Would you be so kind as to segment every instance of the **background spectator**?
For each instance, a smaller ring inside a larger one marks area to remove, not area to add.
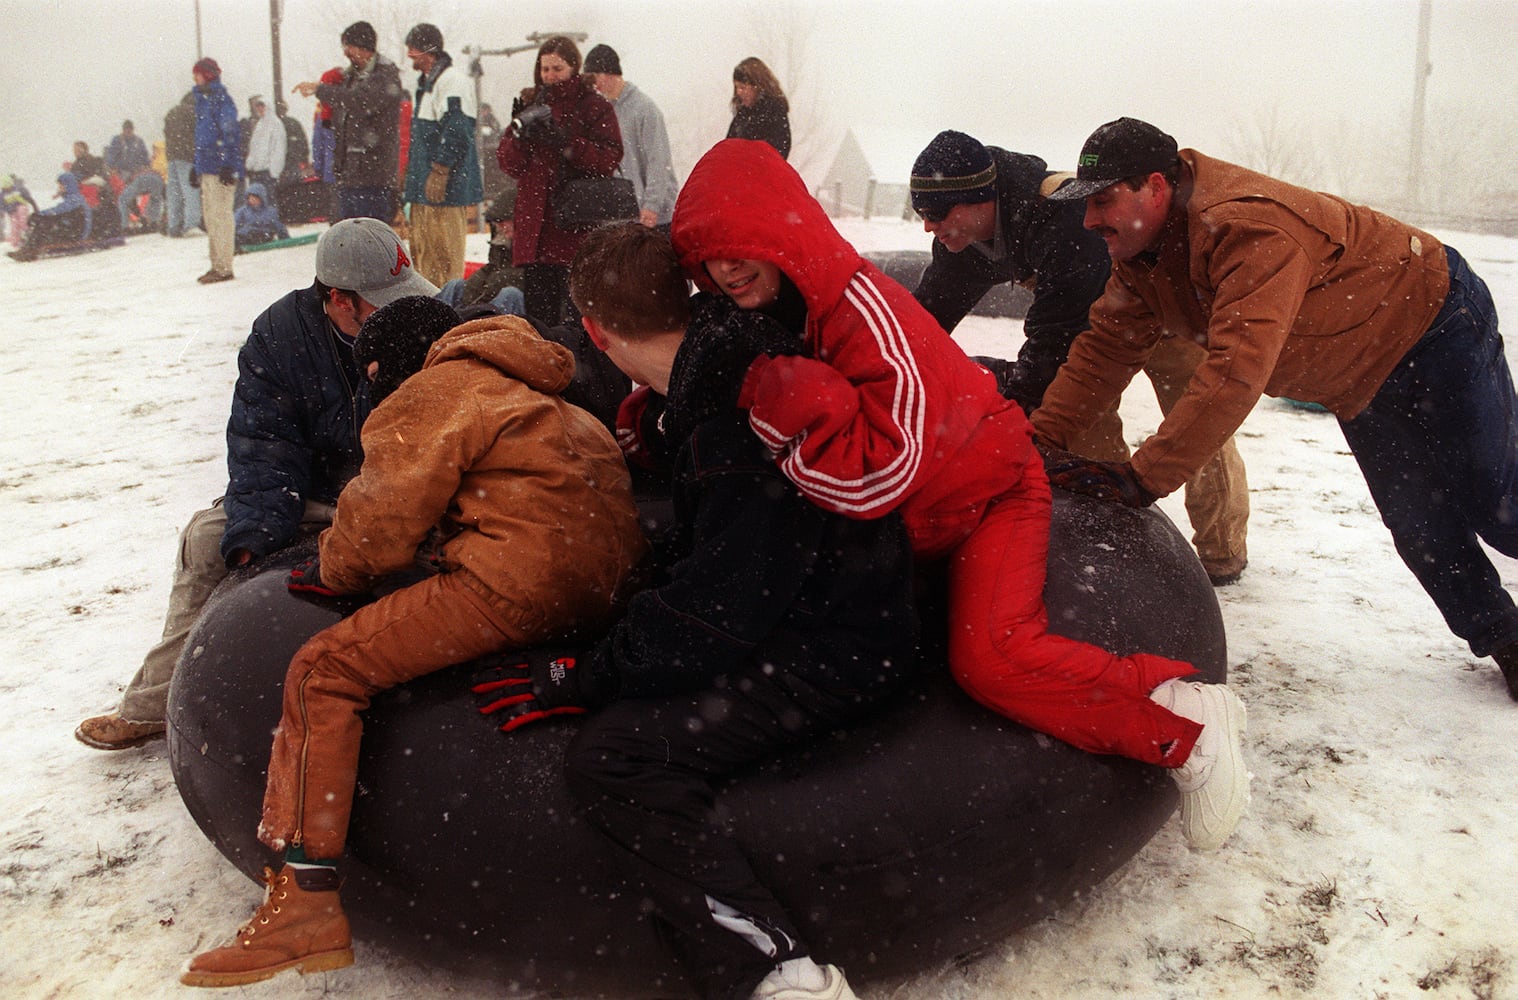
[[[778,81],[764,62],[756,57],[750,57],[741,61],[733,70],[733,97],[731,102],[733,117],[727,137],[760,140],[768,143],[778,151],[782,158],[788,158],[791,147],[791,135],[788,114],[789,104]]]

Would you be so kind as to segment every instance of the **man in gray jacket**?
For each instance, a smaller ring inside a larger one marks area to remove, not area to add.
[[[296,84],[292,91],[306,97],[314,96],[332,109],[332,120],[336,138],[333,165],[340,219],[371,217],[390,223],[396,211],[395,186],[398,174],[400,109],[403,94],[397,65],[377,54],[377,31],[368,22],[358,21],[344,29],[340,39],[343,52],[350,64],[339,84],[304,82]]]
[[[602,44],[591,49],[585,60],[583,74],[590,78],[597,91],[613,105],[621,133],[623,152],[619,173],[633,181],[640,210],[639,220],[647,227],[660,226],[668,231],[678,190],[664,118],[655,103],[634,85],[624,80],[618,54],[609,46]]]

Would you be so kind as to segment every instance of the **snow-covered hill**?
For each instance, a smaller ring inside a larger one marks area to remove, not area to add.
[[[1475,661],[1442,622],[1395,554],[1333,419],[1265,400],[1238,435],[1253,491],[1249,568],[1240,584],[1220,592],[1228,632],[1232,681],[1250,706],[1254,805],[1228,847],[1212,856],[1189,852],[1172,823],[1115,876],[1075,904],[966,965],[926,970],[906,981],[863,984],[865,998],[1271,997],[1518,998],[1518,794],[1518,712],[1490,661]],[[273,298],[311,280],[312,247],[238,257],[236,282],[198,286],[206,260],[203,240],[137,237],[125,249],[23,265],[0,257],[0,518],[0,688],[11,723],[0,749],[0,997],[188,996],[175,977],[183,959],[230,933],[259,895],[201,836],[178,800],[161,743],[113,755],[85,749],[70,734],[79,717],[111,706],[160,628],[179,527],[225,486],[224,429],[237,351],[251,319]],[[357,967],[308,979],[285,976],[237,995],[358,997],[533,996],[456,969],[422,968],[361,942]],[[1518,241],[1443,232],[1491,285],[1501,314],[1518,324]],[[861,249],[927,249],[927,237],[907,223],[852,221],[841,226]],[[1015,321],[970,318],[959,335],[971,353],[1015,352],[1021,329]],[[1142,384],[1123,403],[1130,441],[1153,430],[1159,414]],[[1518,586],[1518,563],[1498,558],[1509,587]],[[1162,505],[1184,527],[1178,496]]]

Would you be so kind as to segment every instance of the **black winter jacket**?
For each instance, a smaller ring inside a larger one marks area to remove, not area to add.
[[[342,84],[318,84],[315,96],[333,109],[332,123],[337,137],[333,157],[334,176],[338,187],[393,187],[397,184],[399,150],[400,108],[404,94],[397,65],[376,54],[368,73],[361,77],[352,65],[345,69]]]
[[[743,664],[768,663],[836,691],[869,691],[873,698],[907,678],[915,665],[916,624],[909,543],[899,514],[862,521],[831,513],[810,502],[782,474],[735,404],[743,375],[758,353],[797,353],[796,337],[762,314],[741,311],[722,300],[704,296],[673,368],[664,428],[676,452],[673,495],[675,524],[669,581],[632,597],[626,614],[592,655],[593,676],[619,679],[621,698],[659,696],[709,687],[717,677]]]
[[[1110,272],[1110,258],[1103,239],[1083,226],[1084,202],[1052,202],[1040,195],[1040,185],[1050,172],[1041,158],[988,146],[995,162],[997,215],[1004,256],[994,261],[982,251],[983,245],[972,245],[955,254],[934,239],[931,260],[913,295],[950,333],[989,289],[1003,282],[1031,283],[1034,297],[1024,322],[1025,341],[1015,361],[993,365],[1002,393],[1031,413],[1065,359],[1076,335],[1086,328],[1089,308],[1102,292]]]
[[[788,158],[792,142],[787,108],[782,106],[780,100],[766,95],[760,95],[752,107],[738,106],[735,111],[726,137],[765,141],[773,146],[784,160]]]
[[[306,499],[334,504],[343,487],[358,472],[362,459],[359,430],[371,407],[367,384],[354,365],[351,346],[342,340],[327,319],[315,284],[282,297],[255,319],[250,336],[238,354],[239,371],[227,431],[229,483],[224,501],[228,520],[221,547],[224,558],[242,548],[259,557],[288,546],[295,537]]]

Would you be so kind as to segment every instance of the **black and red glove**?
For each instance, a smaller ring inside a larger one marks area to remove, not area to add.
[[[1158,498],[1139,481],[1129,462],[1114,462],[1094,460],[1055,449],[1043,449],[1045,466],[1051,485],[1073,492],[1138,508],[1151,506]]]
[[[522,652],[520,660],[491,666],[475,674],[471,686],[480,714],[500,721],[499,728],[503,733],[548,717],[581,714],[606,702],[605,685],[598,683],[576,653],[557,648]]]
[[[616,420],[616,439],[628,465],[655,471],[661,466],[665,450],[659,423],[664,411],[664,398],[647,386],[640,386],[627,395],[619,405]]]
[[[319,557],[314,555],[303,560],[291,569],[287,578],[287,590],[296,593],[312,594],[325,597],[338,597],[343,596],[337,591],[323,585],[321,580]]]

